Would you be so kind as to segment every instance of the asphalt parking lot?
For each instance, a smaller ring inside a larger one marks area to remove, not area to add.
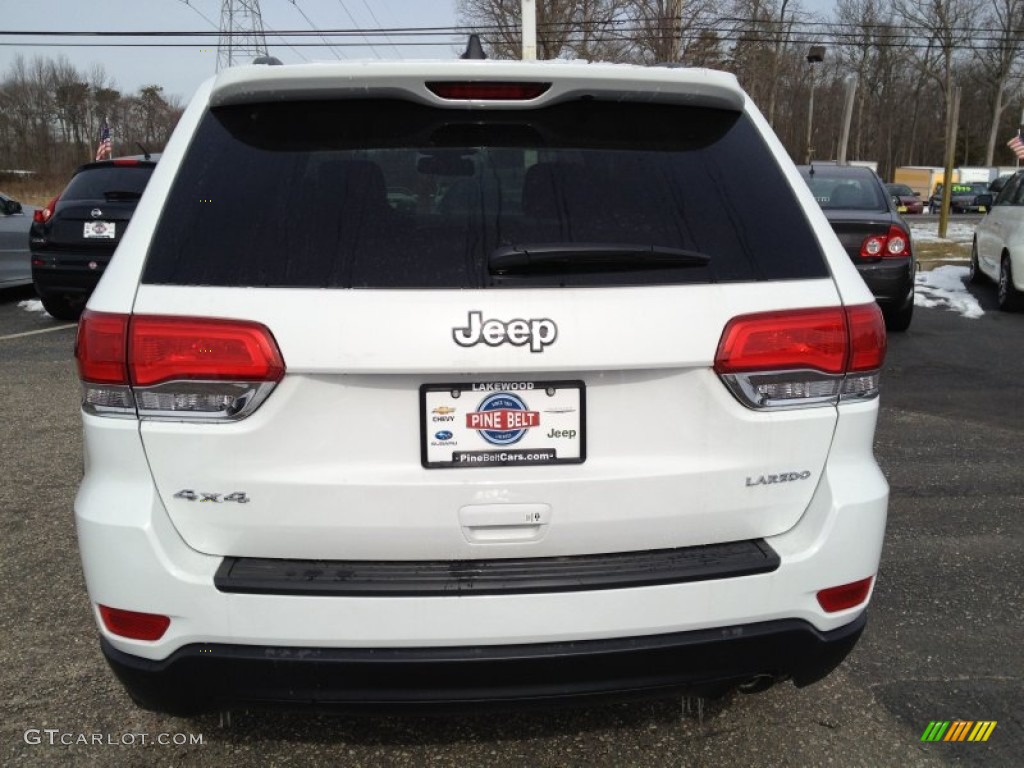
[[[851,657],[828,680],[800,691],[787,683],[755,696],[738,695],[705,705],[702,719],[670,700],[572,710],[441,718],[337,717],[291,713],[235,712],[228,728],[215,715],[191,720],[166,717],[135,709],[102,660],[80,570],[71,507],[83,466],[71,327],[18,306],[32,291],[0,291],[0,519],[0,569],[5,587],[0,618],[0,695],[5,703],[0,760],[4,765],[293,765],[766,766],[861,766],[1020,765],[1024,742],[1024,492],[1022,383],[1024,379],[1024,316],[996,312],[994,285],[970,288],[986,313],[976,320],[942,309],[918,309],[910,332],[890,337],[876,450],[892,489],[887,540],[866,633]],[[934,720],[997,721],[986,743],[921,743],[923,730]]]

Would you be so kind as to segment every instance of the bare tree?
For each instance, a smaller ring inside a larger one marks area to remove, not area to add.
[[[621,16],[626,0],[538,0],[536,8],[538,59],[577,58],[616,60],[621,58],[625,47],[616,27],[622,20]],[[460,22],[477,30],[486,43],[489,55],[495,58],[519,59],[522,51],[521,20],[521,0],[458,0],[457,8]]]
[[[961,51],[971,46],[974,22],[979,18],[982,0],[892,0],[893,10],[906,26],[917,29],[927,44],[923,52],[913,57],[920,76],[936,83],[941,94],[945,111],[945,122],[947,135],[952,121],[952,99]]]
[[[718,3],[713,0],[630,0],[624,4],[625,26],[633,45],[630,59],[639,63],[651,64],[679,62],[706,66],[709,60],[721,60],[720,41],[716,31]]]
[[[153,151],[161,150],[182,112],[179,99],[165,97],[161,86],[147,86],[134,96],[122,96],[100,67],[95,67],[88,73],[79,72],[63,56],[56,59],[35,58],[30,61],[18,55],[0,81],[0,167],[33,170],[41,174],[65,177],[72,169],[93,157],[101,123],[105,119],[109,121],[115,139],[115,154],[130,153],[138,142]]]
[[[799,88],[801,79],[799,63],[803,55],[796,49],[791,39],[794,24],[807,18],[795,0],[734,0],[729,7],[733,20],[718,23],[734,40],[732,68],[746,89],[758,103],[764,105],[766,116],[774,128],[780,122],[779,95],[782,88]]]
[[[992,166],[1002,115],[1010,103],[1009,96],[1020,87],[1024,74],[1024,0],[989,0],[982,19],[984,41],[975,48],[974,56],[983,74],[982,86],[988,85],[988,94],[991,100],[991,118],[985,155],[984,165]]]

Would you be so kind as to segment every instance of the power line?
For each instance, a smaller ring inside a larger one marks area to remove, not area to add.
[[[268,55],[259,0],[222,0],[217,51],[217,71],[234,66],[237,63],[248,63],[258,57]]]
[[[289,45],[287,41],[282,38],[270,27],[264,26],[265,31],[269,32],[271,36],[280,39],[282,44],[289,48],[299,57],[308,62],[308,60],[300,51]],[[213,28],[217,29],[217,24],[191,4],[189,0],[179,0],[209,23]]]
[[[314,31],[319,32],[318,28],[306,14],[298,5],[296,0],[290,0],[291,3],[313,29]],[[340,60],[342,58],[335,49],[321,33],[320,37],[335,56],[335,58]]]
[[[795,23],[785,32],[722,27],[717,23],[691,25],[684,30],[681,24],[646,26],[634,24],[627,26],[624,20],[611,20],[616,26],[587,38],[590,43],[613,42],[637,42],[635,35],[679,37],[692,43],[702,35],[713,35],[719,44],[783,44],[792,46],[823,43],[878,49],[924,50],[936,47],[915,28],[904,26],[878,26],[879,34],[866,39],[860,26],[851,24],[816,22]],[[313,30],[275,30],[274,34],[296,53],[301,55],[289,41],[317,36],[323,43],[294,42],[298,47],[329,47],[338,59],[336,48],[369,47],[379,56],[369,38],[383,36],[398,53],[398,47],[458,44],[453,38],[476,32],[484,34],[509,32],[509,27],[494,25],[433,27],[388,27],[320,30],[295,1],[291,1]],[[0,31],[0,35],[36,37],[48,36],[63,37],[205,37],[215,32],[138,30],[130,32],[93,31]],[[995,27],[973,26],[961,30],[972,37],[969,42],[952,41],[948,47],[954,50],[1014,48],[1019,39]],[[571,45],[582,42],[579,24],[551,22],[539,25],[541,32],[555,33],[556,37],[543,36],[541,42]],[[39,47],[67,46],[72,47],[189,47],[189,44],[149,43],[145,44],[79,43],[16,43],[0,42],[0,46],[17,45]],[[392,37],[403,38],[445,37],[443,42],[396,40]],[[332,41],[327,38],[345,38],[354,36],[362,38],[362,43]],[[812,32],[800,26],[827,27],[827,31]],[[728,19],[749,24],[750,19]],[[204,15],[186,2],[199,15]]]
[[[364,6],[370,15],[374,22],[379,27],[383,26],[369,4],[368,4],[367,0],[362,0]],[[392,43],[389,37],[386,33],[384,36],[388,43]],[[392,45],[392,47],[400,57],[400,53],[396,47]]]
[[[316,35],[381,35],[395,33],[441,34],[479,32],[518,31],[518,25],[491,24],[487,25],[465,25],[367,28],[363,27],[323,29],[318,28],[301,9],[294,0],[289,0],[304,17],[313,29],[276,30],[278,34],[291,36]],[[694,29],[721,29],[732,32],[739,31],[732,27],[723,28],[721,23],[729,21],[757,25],[771,25],[771,20],[735,19],[730,18],[685,25],[678,23],[667,23],[650,26],[627,19],[600,21],[587,20],[563,22],[557,21],[538,23],[538,29],[564,30],[597,25],[617,25],[635,31],[649,29],[669,30]],[[0,30],[0,35],[23,36],[107,36],[111,37],[146,36],[204,36],[216,33],[202,30],[138,30],[118,31],[96,30]],[[864,25],[842,22],[790,22],[785,23],[794,27],[826,27],[832,30],[846,28],[861,30],[864,26],[886,30],[902,30],[909,34],[913,32],[922,37],[929,36],[914,25]],[[973,26],[958,27],[957,31],[968,33],[1005,33],[1001,27]],[[210,23],[210,19],[185,0],[181,0]]]
[[[348,9],[343,0],[338,0],[339,4],[356,29],[359,29],[359,25]],[[376,58],[380,59],[381,57],[379,53],[373,45],[369,43],[368,39],[365,34],[361,36],[366,40]]]

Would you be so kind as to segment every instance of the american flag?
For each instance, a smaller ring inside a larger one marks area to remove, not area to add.
[[[1024,159],[1024,141],[1019,133],[1018,135],[1012,138],[1007,144],[1019,159]]]
[[[110,156],[112,154],[112,150],[110,134],[110,129],[105,119],[101,128],[100,139],[95,158],[98,161]]]

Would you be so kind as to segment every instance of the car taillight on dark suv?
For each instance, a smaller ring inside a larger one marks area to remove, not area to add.
[[[86,311],[81,318],[76,345],[76,358],[83,387],[83,407],[88,414],[111,416],[133,416],[191,421],[237,420],[251,414],[266,398],[285,372],[284,362],[271,332],[262,324],[241,320],[138,315],[134,316]]]
[[[33,222],[39,224],[45,224],[52,216],[60,197],[59,195],[54,197],[48,202],[44,208],[36,209],[33,215]]]

